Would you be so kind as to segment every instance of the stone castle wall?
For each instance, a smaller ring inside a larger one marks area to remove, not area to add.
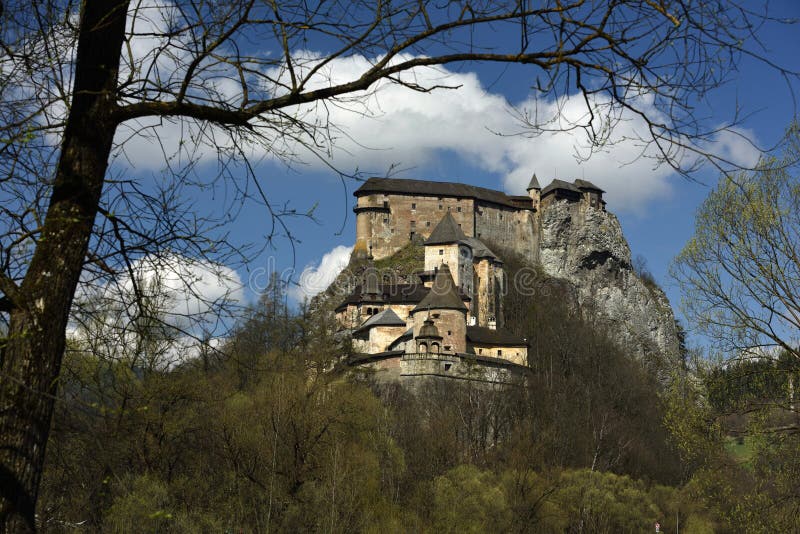
[[[536,214],[533,210],[521,209],[478,202],[475,218],[475,236],[485,243],[516,251],[530,261],[535,262],[538,258],[538,220]]]
[[[441,336],[442,336],[441,352],[445,353],[462,352],[466,352],[466,322],[464,313],[456,310],[439,310],[430,314],[435,322]],[[413,314],[413,337],[417,338],[425,320],[429,316],[427,311],[421,310]]]
[[[441,197],[391,193],[359,196],[355,210],[357,219],[355,253],[362,256],[372,255],[374,259],[378,260],[392,255],[412,241],[425,241],[448,210],[466,236],[473,237],[518,251],[532,261],[537,260],[538,224],[534,210],[499,205],[471,198]]]
[[[356,207],[357,229],[355,252],[366,255],[370,253],[377,260],[390,256],[412,241],[427,239],[445,213],[449,211],[467,236],[474,236],[475,212],[475,203],[474,199],[424,196],[397,194],[372,194],[359,197]]]

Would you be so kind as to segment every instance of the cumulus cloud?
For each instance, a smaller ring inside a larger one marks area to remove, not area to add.
[[[297,285],[290,288],[289,294],[295,301],[300,302],[311,298],[327,288],[348,264],[353,247],[337,246],[325,254],[318,264],[312,263],[305,267],[299,277]]]
[[[591,117],[584,96],[578,93],[555,101],[532,97],[522,102],[509,102],[504,95],[485,90],[476,73],[452,71],[444,67],[423,67],[396,75],[405,82],[427,87],[438,85],[459,88],[420,93],[383,79],[365,91],[337,99],[298,106],[286,112],[306,124],[315,137],[313,144],[325,151],[326,162],[319,161],[304,144],[289,136],[276,135],[260,145],[248,145],[248,155],[270,158],[289,153],[321,171],[329,164],[348,171],[356,168],[383,171],[393,162],[405,167],[423,167],[445,154],[453,154],[480,170],[502,176],[502,185],[509,193],[521,194],[534,171],[545,185],[551,179],[590,179],[605,190],[612,209],[639,211],[651,201],[671,195],[670,177],[674,173],[668,165],[656,165],[657,151],[640,140],[649,136],[644,120],[626,111],[608,118],[609,102],[598,96],[590,102],[595,114],[593,125],[605,142],[599,146],[591,144],[583,127]],[[357,80],[375,61],[358,55],[334,59],[318,70],[306,86],[309,90]],[[757,152],[745,139],[751,131],[720,132],[716,141],[702,146],[738,163],[750,163]],[[195,134],[187,134],[186,123],[163,123],[147,131],[158,132],[166,152],[187,150],[195,144],[180,145],[179,140]],[[147,168],[158,162],[152,156],[154,139],[140,136],[125,148],[134,164]],[[193,154],[201,159],[213,157],[215,148],[232,144],[227,133],[212,128],[205,132],[215,139],[204,152]],[[297,51],[295,72],[300,76],[320,61],[319,53]],[[275,96],[284,92],[288,74],[274,69],[267,74],[279,83],[264,89]],[[536,132],[520,127],[519,115],[535,116],[537,125],[545,125],[546,130]],[[652,118],[666,121],[645,94],[637,102]]]
[[[136,365],[166,368],[196,356],[205,348],[219,346],[233,312],[244,302],[244,285],[236,272],[228,267],[208,261],[195,260],[175,254],[163,256],[146,256],[133,262],[131,267],[132,275],[128,273],[100,286],[86,286],[77,294],[68,335],[76,344],[104,357],[133,360]]]

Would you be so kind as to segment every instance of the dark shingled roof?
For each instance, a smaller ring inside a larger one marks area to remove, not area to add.
[[[591,182],[586,180],[580,179],[575,179],[574,184],[580,189],[584,189],[597,191],[601,193],[606,192],[597,186]]]
[[[416,283],[402,284],[384,284],[380,286],[378,295],[368,295],[364,294],[361,285],[357,285],[344,301],[337,306],[336,311],[340,311],[349,305],[362,304],[416,304],[422,301],[430,291],[421,281]],[[469,301],[470,299],[466,294],[459,293],[461,299]]]
[[[413,328],[409,328],[409,329],[396,339],[388,346],[389,350],[393,350],[402,343],[409,340],[413,339]]]
[[[558,189],[566,190],[577,193],[581,193],[580,189],[573,184],[568,182],[557,179],[555,179],[541,191],[541,195],[543,196],[549,193]]]
[[[467,238],[451,214],[447,212],[440,221],[431,233],[429,238],[423,243],[427,245],[450,244],[459,242]]]
[[[497,261],[501,261],[499,259],[483,242],[476,238],[472,237],[467,237],[460,242],[468,245],[472,249],[472,253],[474,258],[483,258],[488,257],[493,259]]]
[[[512,207],[519,208],[519,203],[514,203],[510,197],[502,192],[480,187],[459,183],[418,180],[373,177],[369,179],[353,193],[357,197],[375,193],[387,193],[420,195],[442,197],[472,198],[496,204]]]
[[[476,238],[466,236],[448,211],[431,233],[430,237],[425,241],[424,245],[434,245],[460,243],[469,246],[472,250],[473,257],[478,258],[490,257],[498,261],[498,258],[483,242]]]
[[[500,328],[496,330],[484,327],[474,326],[467,326],[467,340],[473,344],[501,346],[526,346],[525,340],[513,334],[507,330]]]
[[[541,189],[539,182],[535,173],[534,173],[532,177],[526,190],[530,191],[530,190],[534,189],[539,190]]]
[[[374,315],[365,321],[354,333],[368,330],[374,327],[385,326],[406,326],[406,322],[401,319],[391,308],[387,308],[386,310]]]
[[[432,286],[428,294],[412,311],[412,313],[424,310],[447,309],[451,309],[463,311],[468,311],[455,287],[454,282],[447,264],[443,264],[438,270]]]

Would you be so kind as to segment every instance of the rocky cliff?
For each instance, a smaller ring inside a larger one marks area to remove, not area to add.
[[[632,266],[630,250],[618,220],[613,214],[595,209],[588,209],[564,202],[557,202],[544,209],[541,215],[539,243],[539,259],[543,270],[547,275],[566,280],[575,286],[579,304],[584,310],[594,310],[594,317],[603,323],[604,328],[618,343],[643,357],[658,355],[673,360],[679,353],[679,339],[673,312],[663,291],[653,283],[647,283],[637,276]]]

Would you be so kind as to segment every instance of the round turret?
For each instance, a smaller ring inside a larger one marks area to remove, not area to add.
[[[442,336],[439,335],[439,332],[432,319],[427,318],[420,329],[419,333],[417,337],[419,339],[425,338],[426,339],[442,339]]]

